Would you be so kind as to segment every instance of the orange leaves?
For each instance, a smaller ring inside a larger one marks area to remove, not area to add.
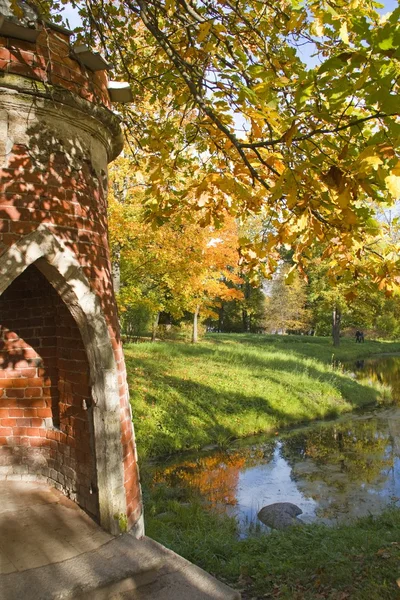
[[[236,220],[226,214],[221,215],[225,218],[224,224],[218,229],[200,224],[201,212],[209,202],[213,202],[208,185],[224,185],[214,173],[198,187],[194,195],[200,215],[197,220],[183,212],[173,214],[168,221],[157,226],[152,222],[147,222],[143,201],[146,197],[146,210],[152,201],[151,191],[144,189],[135,175],[135,166],[129,156],[118,159],[111,172],[109,208],[111,245],[116,259],[120,260],[122,286],[119,301],[121,310],[136,306],[138,302],[153,311],[166,310],[179,317],[184,311],[216,297],[241,298],[241,292],[230,289],[229,282],[240,283],[238,272],[238,237]],[[179,179],[167,181],[162,194],[165,203],[172,202],[180,184]],[[152,178],[159,178],[160,166],[152,168]],[[190,181],[186,181],[186,188],[190,190]]]

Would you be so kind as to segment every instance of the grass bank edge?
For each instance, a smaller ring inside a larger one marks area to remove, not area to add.
[[[125,353],[139,453],[142,458],[160,456],[196,449],[212,444],[225,446],[235,439],[263,433],[268,433],[316,420],[335,417],[353,410],[392,401],[390,390],[379,382],[354,380],[350,375],[332,367],[332,346],[327,338],[309,338],[298,336],[217,335],[213,334],[197,345],[174,342],[148,343],[125,346]],[[352,340],[346,340],[333,357],[334,361],[349,361],[375,355],[400,353],[400,343],[376,342],[357,344]]]

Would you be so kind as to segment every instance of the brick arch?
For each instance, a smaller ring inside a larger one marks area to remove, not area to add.
[[[117,366],[107,325],[98,297],[94,293],[76,257],[47,226],[41,225],[37,230],[21,239],[5,251],[0,257],[0,296],[31,265],[35,265],[59,295],[71,314],[79,329],[86,352],[89,366],[93,405],[93,435],[99,506],[99,518],[101,526],[113,533],[119,533],[118,519],[126,513],[126,499],[124,487],[124,476],[121,440],[121,424]]]

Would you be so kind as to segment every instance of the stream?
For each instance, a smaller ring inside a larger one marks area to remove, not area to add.
[[[345,416],[333,421],[315,423],[276,436],[266,435],[238,441],[228,449],[196,453],[151,466],[152,487],[161,486],[181,492],[181,498],[197,496],[213,510],[226,513],[237,518],[241,535],[245,537],[250,531],[268,529],[257,518],[257,513],[263,506],[277,502],[291,502],[299,506],[304,513],[299,518],[305,522],[320,522],[332,524],[371,514],[378,514],[389,505],[400,506],[400,407],[393,407]],[[395,400],[400,399],[400,356],[387,356],[358,361],[345,367],[357,377],[369,377],[391,386]]]

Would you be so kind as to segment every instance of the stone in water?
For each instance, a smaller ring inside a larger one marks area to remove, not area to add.
[[[279,503],[275,503],[264,507],[259,511],[258,516],[261,522],[270,527],[276,529],[284,529],[290,526],[304,524],[301,520],[297,519],[298,515],[302,514],[302,510],[294,504],[287,502],[283,502]]]

